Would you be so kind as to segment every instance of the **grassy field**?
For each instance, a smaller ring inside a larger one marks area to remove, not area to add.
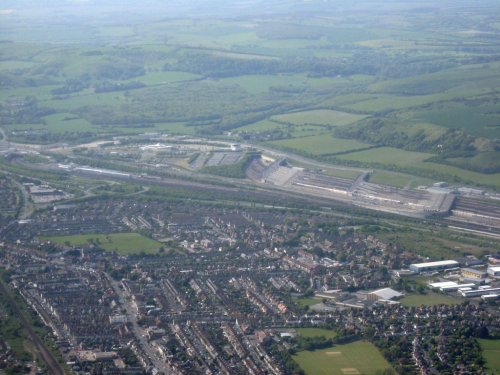
[[[358,375],[363,374],[370,375],[386,369],[390,369],[391,365],[384,359],[376,347],[372,344],[366,341],[359,341],[344,345],[338,345],[325,349],[313,351],[301,351],[292,357],[304,371],[308,375]]]
[[[378,148],[351,153],[339,156],[338,158],[344,160],[349,160],[358,161],[366,163],[375,162],[383,164],[391,164],[399,166],[414,166],[417,164],[421,163],[432,156],[432,154],[407,151],[389,147],[380,147]]]
[[[500,374],[500,339],[493,340],[483,339],[478,339],[482,349],[484,358],[486,361],[486,365],[487,369],[491,371],[494,374]]]
[[[411,307],[417,307],[423,305],[428,306],[441,305],[439,304],[449,305],[458,304],[462,303],[462,300],[446,295],[435,293],[430,292],[423,295],[419,294],[415,294],[409,295],[403,298],[401,302],[404,306]]]
[[[322,336],[328,339],[329,338],[334,338],[338,335],[335,331],[326,329],[318,328],[298,328],[297,331],[300,335],[300,336],[307,337],[320,337]]]
[[[314,110],[289,113],[281,115],[273,116],[272,119],[278,121],[289,123],[296,125],[304,125],[309,124],[331,126],[345,126],[366,118],[366,116],[324,109],[317,110]]]
[[[149,254],[157,253],[158,250],[162,245],[158,242],[143,236],[137,233],[116,233],[112,234],[94,234],[65,236],[43,237],[40,239],[46,241],[51,241],[58,244],[69,244],[73,246],[81,246],[90,242],[94,242],[106,251],[115,251],[122,255],[127,255],[138,254],[142,252]]]
[[[342,107],[350,110],[357,111],[375,113],[390,110],[396,110],[410,108],[424,105],[453,98],[452,94],[438,94],[405,96],[389,95],[379,95],[373,94],[372,98],[361,95],[359,97],[360,101],[350,102],[343,105],[341,104]]]
[[[274,145],[280,147],[285,147],[289,149],[295,149],[301,152],[309,153],[313,155],[320,155],[331,154],[370,147],[370,145],[353,140],[337,139],[330,135],[316,135],[307,137],[282,140],[267,142],[271,145]]]
[[[374,183],[404,188],[406,187],[415,188],[419,186],[429,186],[436,181],[435,180],[423,177],[416,177],[409,174],[380,170],[376,170],[370,174],[370,177],[369,181]]]

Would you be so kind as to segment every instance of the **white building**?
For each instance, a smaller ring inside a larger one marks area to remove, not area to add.
[[[452,260],[447,260],[443,261],[440,261],[423,263],[411,264],[409,268],[413,271],[417,273],[435,271],[445,270],[459,267],[459,262]]]
[[[489,266],[487,270],[487,274],[492,277],[500,277],[500,266]]]

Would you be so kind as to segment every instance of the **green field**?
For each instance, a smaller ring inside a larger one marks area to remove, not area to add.
[[[500,374],[500,340],[498,339],[494,340],[490,339],[478,339],[482,349],[483,356],[486,362],[486,366],[489,371],[492,371],[493,374]]]
[[[373,94],[371,98],[364,95],[359,96],[360,101],[348,102],[342,105],[341,98],[336,98],[342,107],[350,110],[374,113],[383,111],[405,109],[424,105],[453,98],[453,95],[449,94],[441,94],[419,95],[408,96],[386,95]]]
[[[298,328],[297,331],[300,335],[300,336],[307,337],[320,337],[322,336],[328,339],[337,337],[337,333],[335,331],[327,329],[317,328]]]
[[[276,122],[269,120],[263,120],[258,122],[240,127],[234,130],[256,133],[261,132],[266,132],[278,129],[286,130],[286,125],[280,124]]]
[[[295,150],[317,156],[328,154],[333,154],[370,147],[370,145],[353,140],[339,139],[333,137],[333,136],[325,134],[299,138],[281,140],[268,142],[268,144],[289,149]]]
[[[272,117],[272,119],[281,122],[290,123],[296,125],[304,125],[308,124],[330,126],[345,126],[366,118],[366,116],[324,109],[314,110],[289,113]]]
[[[342,345],[338,345],[325,349],[313,351],[302,351],[293,356],[293,358],[304,372],[308,375],[358,375],[363,374],[370,375],[386,369],[390,369],[391,365],[386,361],[374,345],[366,341],[358,341],[348,344]]]
[[[409,187],[414,188],[423,185],[428,186],[437,181],[422,177],[415,177],[408,174],[379,170],[377,170],[370,174],[369,181],[373,183],[398,187],[402,188]]]
[[[384,164],[391,164],[401,166],[414,166],[422,162],[432,156],[432,154],[408,151],[389,147],[380,147],[378,148],[356,152],[338,156],[338,159],[358,161],[366,163],[372,163],[374,162]]]
[[[401,298],[401,302],[404,306],[411,307],[417,307],[423,305],[428,306],[441,305],[439,304],[447,305],[451,305],[458,304],[462,303],[462,300],[447,295],[430,292],[426,294],[414,294],[406,296],[402,299]]]
[[[162,245],[158,242],[143,236],[137,233],[115,233],[111,234],[94,234],[65,236],[41,237],[40,240],[53,242],[61,245],[68,244],[72,246],[81,246],[93,241],[100,247],[107,251],[115,251],[122,255],[127,255],[138,254],[142,252],[149,254],[155,254]]]

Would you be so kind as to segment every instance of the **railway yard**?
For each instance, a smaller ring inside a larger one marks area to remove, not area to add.
[[[29,162],[23,160],[23,155],[40,152],[46,155],[57,155],[65,157],[65,163],[47,163],[42,167],[72,174],[128,180],[151,184],[187,186],[219,190],[260,187],[260,193],[278,191],[309,199],[324,201],[335,201],[373,210],[422,219],[433,218],[446,225],[471,230],[483,235],[500,236],[500,206],[496,195],[479,190],[460,187],[449,187],[421,186],[415,189],[394,187],[369,182],[371,171],[353,170],[357,176],[351,179],[328,174],[320,163],[310,160],[307,166],[294,166],[294,155],[278,155],[271,150],[254,145],[237,145],[226,142],[179,136],[159,136],[155,135],[115,140],[111,143],[98,143],[63,148],[53,146],[35,151],[33,146],[18,145],[8,148],[3,144],[3,153],[15,162],[29,166]],[[208,167],[228,167],[241,164],[250,150],[260,156],[253,155],[250,163],[243,166],[246,179],[229,179],[221,176],[213,177],[209,175],[198,173]],[[86,160],[91,163],[96,157],[113,163],[113,168],[92,167],[80,164]],[[134,170],[126,170],[136,166]]]

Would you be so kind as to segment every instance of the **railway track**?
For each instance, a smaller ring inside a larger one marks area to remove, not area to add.
[[[38,357],[46,364],[49,375],[66,375],[66,373],[57,360],[36,333],[24,316],[16,301],[12,296],[11,293],[2,281],[0,281],[0,294],[11,304],[14,314],[16,315],[27,334],[29,339],[35,347]]]

